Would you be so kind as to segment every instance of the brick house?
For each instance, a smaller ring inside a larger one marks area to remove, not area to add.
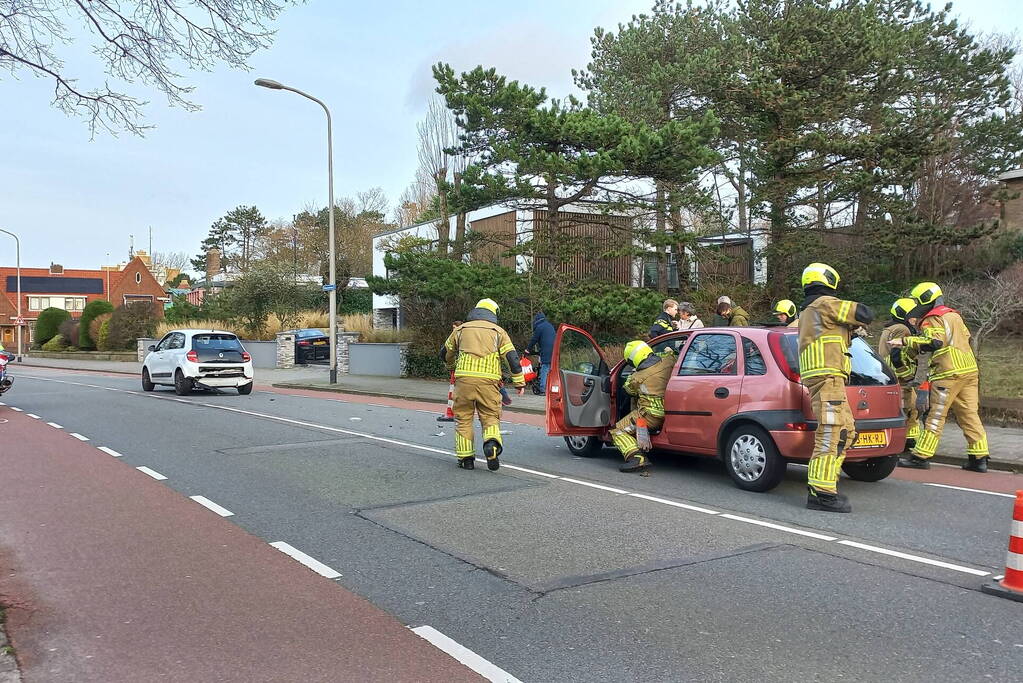
[[[69,312],[72,318],[78,318],[88,303],[98,300],[108,300],[115,306],[144,303],[152,305],[156,316],[163,317],[163,304],[168,298],[163,287],[153,276],[143,261],[136,257],[121,270],[97,270],[67,269],[55,264],[48,268],[21,268],[21,310],[25,323],[22,335],[24,345],[30,344],[39,312],[50,307],[61,308]],[[16,342],[17,293],[18,289],[17,268],[0,266],[0,342],[11,349]]]

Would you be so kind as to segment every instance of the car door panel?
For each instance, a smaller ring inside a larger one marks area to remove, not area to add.
[[[742,358],[736,333],[719,331],[695,333],[684,348],[675,372],[669,381],[666,396],[666,417],[663,433],[668,442],[679,449],[696,453],[717,454],[719,427],[724,420],[736,413],[741,399],[742,377],[739,371]]]
[[[579,328],[563,324],[557,329],[546,395],[546,418],[547,434],[551,436],[581,435],[600,436],[612,423],[610,381],[610,372],[603,353],[591,335]]]

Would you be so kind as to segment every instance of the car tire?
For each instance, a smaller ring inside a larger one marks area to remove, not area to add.
[[[175,371],[174,380],[174,387],[175,393],[179,396],[189,395],[193,388],[193,384],[192,380],[184,376],[180,369]]]
[[[149,372],[147,368],[143,368],[142,372],[141,381],[143,391],[148,392],[152,392],[155,388],[155,384],[151,380]]]
[[[731,430],[725,442],[725,448],[722,455],[727,469],[734,483],[741,489],[753,492],[766,492],[776,487],[783,480],[786,470],[786,462],[780,455],[770,435],[761,427],[751,424],[742,424]]]
[[[574,455],[582,457],[594,457],[600,454],[603,448],[603,443],[598,437],[592,436],[565,436],[564,438],[569,451]]]
[[[885,479],[897,468],[899,458],[898,454],[889,456],[857,461],[843,461],[842,469],[852,480],[867,482],[876,482]]]
[[[254,382],[250,382],[243,385],[238,386],[237,390],[240,395],[247,395],[251,394],[252,390],[253,390]]]

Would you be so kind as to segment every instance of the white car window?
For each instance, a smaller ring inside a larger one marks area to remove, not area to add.
[[[156,351],[162,351],[166,350],[170,348],[170,344],[173,338],[173,333],[172,333],[165,336],[160,342],[156,348]]]
[[[180,349],[184,348],[185,344],[185,335],[182,333],[174,333],[168,347],[170,349]]]

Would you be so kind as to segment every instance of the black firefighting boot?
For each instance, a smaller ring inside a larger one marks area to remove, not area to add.
[[[904,452],[906,453],[910,453],[914,450],[916,443],[916,438],[907,438],[905,443],[905,447]]]
[[[846,496],[842,494],[819,491],[812,487],[808,487],[808,496],[806,505],[807,509],[821,511],[843,513],[847,513],[851,512],[851,506]]]
[[[627,458],[624,463],[620,466],[620,472],[629,473],[641,471],[649,467],[649,460],[644,454],[636,453]]]
[[[502,451],[502,445],[497,441],[492,439],[485,442],[483,446],[483,451],[486,457],[488,469],[492,471],[498,470],[500,466],[499,457]]]
[[[922,458],[914,454],[907,458],[901,458],[898,463],[898,466],[904,468],[928,470],[931,466],[929,459]]]
[[[962,469],[981,473],[986,473],[988,469],[988,456],[979,456],[969,455],[969,459],[968,462],[962,464]]]
[[[459,468],[470,470],[473,470],[475,465],[475,456],[469,456],[465,457],[458,458],[458,462],[457,464]]]

